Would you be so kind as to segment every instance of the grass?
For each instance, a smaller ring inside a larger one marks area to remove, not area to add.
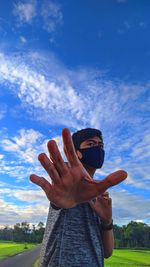
[[[150,267],[150,250],[139,250],[115,249],[113,253],[113,256],[108,259],[105,260],[105,267]],[[6,242],[0,241],[0,260],[27,250],[35,248],[37,246],[34,244],[17,243],[13,242]],[[38,265],[39,259],[37,259],[33,266],[34,267],[38,267]]]
[[[10,256],[15,255],[22,252],[35,248],[36,246],[35,244],[21,243],[10,242],[10,241],[8,242],[0,241],[0,260],[4,259]]]
[[[32,267],[39,267],[39,259],[37,259],[35,263],[34,261],[34,265],[33,263]]]
[[[122,249],[118,250],[120,249],[115,249],[113,253],[112,257],[108,258],[110,259],[105,259],[105,267],[150,267],[150,250],[130,250]]]
[[[105,267],[150,267],[150,250],[132,250],[120,249],[115,249],[113,255],[113,256],[108,259],[105,260]],[[39,260],[38,258],[32,267],[38,267]]]

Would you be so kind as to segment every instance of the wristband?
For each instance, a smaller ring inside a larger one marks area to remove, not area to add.
[[[52,208],[56,210],[60,210],[62,208],[58,207],[51,202],[50,204]]]
[[[103,231],[106,231],[114,229],[113,228],[113,219],[112,222],[110,224],[106,224],[101,221],[101,227]]]

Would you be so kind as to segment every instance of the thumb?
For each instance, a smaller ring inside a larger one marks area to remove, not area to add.
[[[127,173],[127,172],[123,170],[119,170],[107,176],[106,178],[99,182],[99,193],[101,193],[105,192],[108,188],[116,185],[120,183],[126,179],[128,174]]]

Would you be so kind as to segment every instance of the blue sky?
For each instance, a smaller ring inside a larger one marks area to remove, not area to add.
[[[78,1],[74,0],[69,1],[65,0],[46,0],[40,1],[36,0],[18,1],[9,0],[1,2],[0,7],[0,225],[12,225],[18,222],[27,221],[31,223],[46,222],[48,207],[48,202],[42,190],[29,182],[29,175],[34,172],[49,179],[37,160],[37,155],[41,152],[46,152],[46,144],[49,139],[55,138],[63,154],[61,138],[62,127],[68,127],[72,132],[85,127],[93,127],[101,129],[104,137],[106,156],[104,165],[96,174],[95,179],[101,179],[110,173],[122,168],[128,172],[128,179],[123,183],[111,189],[110,194],[113,200],[113,211],[114,223],[125,224],[132,220],[150,223],[150,164],[149,160],[150,154],[150,135],[149,131],[150,101],[150,82],[149,78],[150,60],[150,2],[145,0],[141,1],[119,0],[82,0]]]

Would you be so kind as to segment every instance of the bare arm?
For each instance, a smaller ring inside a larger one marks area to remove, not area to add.
[[[51,139],[48,143],[49,158],[43,153],[38,156],[39,160],[41,164],[47,172],[52,180],[52,184],[48,182],[45,178],[32,174],[29,179],[34,183],[40,186],[45,192],[49,200],[58,207],[65,208],[70,208],[80,203],[88,201],[97,196],[105,191],[110,187],[115,185],[123,181],[127,176],[127,172],[120,170],[109,175],[106,178],[99,182],[93,180],[87,172],[79,160],[76,154],[72,140],[71,135],[69,130],[65,128],[62,132],[62,135],[64,147],[64,151],[68,160],[69,164],[67,166],[62,158],[62,157],[55,141]]]
[[[114,237],[113,230],[108,230],[106,231],[102,231],[102,236],[104,251],[104,257],[107,258],[111,256],[113,252],[114,246]]]
[[[90,205],[100,218],[102,223],[102,238],[104,250],[104,257],[107,258],[111,256],[114,248],[114,240],[113,229],[107,230],[108,226],[111,225],[112,221],[112,201],[110,197],[108,192],[105,192],[97,197],[96,201],[94,204],[91,200],[90,202]]]

